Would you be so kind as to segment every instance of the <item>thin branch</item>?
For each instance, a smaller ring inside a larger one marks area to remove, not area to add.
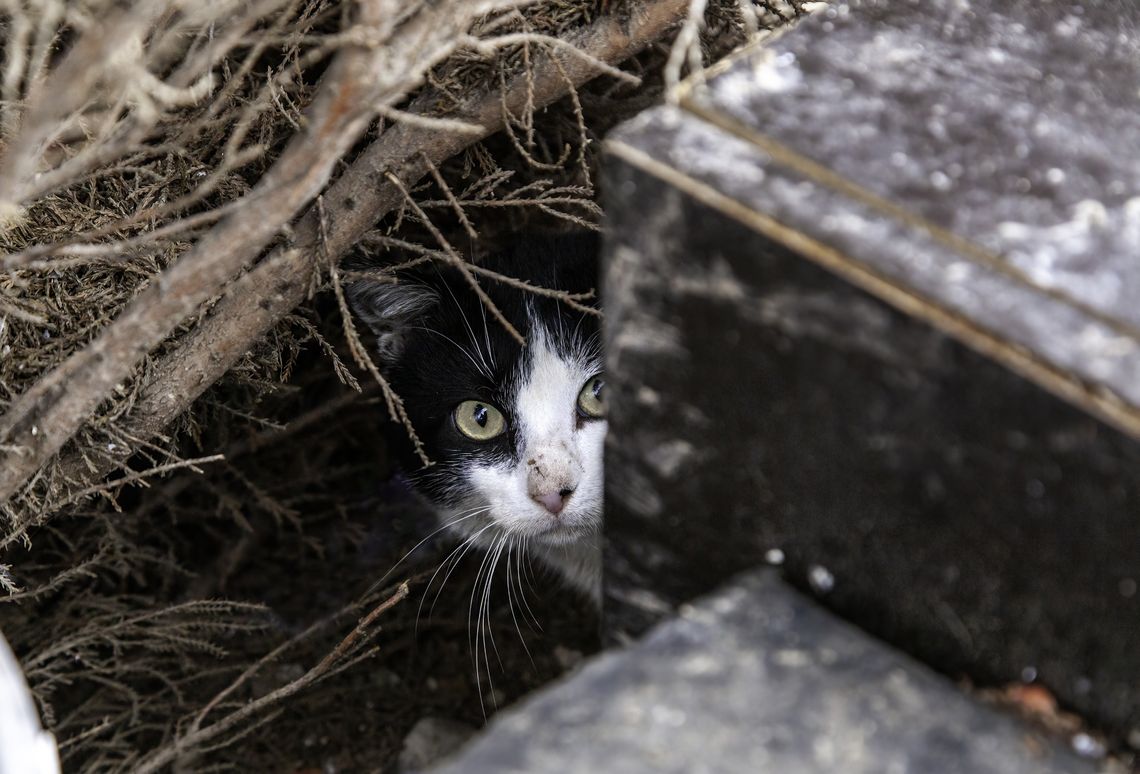
[[[343,329],[350,351],[358,365],[367,370],[380,387],[392,419],[401,423],[413,444],[416,453],[423,465],[428,466],[432,464],[405,410],[402,399],[395,393],[372,359],[357,332],[339,277],[337,262],[323,247],[327,242],[322,238],[322,249],[330,275],[330,279],[341,315]],[[317,204],[321,219],[322,236],[327,232],[327,224],[322,205],[323,200],[319,198]]]
[[[640,86],[641,79],[576,46],[571,42],[555,36],[536,33],[524,32],[500,35],[490,39],[479,39],[467,36],[461,41],[480,53],[491,56],[500,48],[532,43],[544,44],[581,59],[600,74],[605,74],[633,86]]]
[[[326,184],[338,160],[350,149],[369,124],[374,104],[395,104],[417,86],[424,72],[451,53],[456,38],[477,14],[502,3],[454,0],[436,4],[401,27],[400,35],[384,45],[346,47],[338,55],[315,97],[305,131],[297,135],[245,200],[257,208],[255,217],[240,211],[222,221],[144,291],[86,348],[76,353],[18,398],[0,420],[0,443],[25,447],[22,454],[0,453],[0,503],[7,502],[47,459],[58,451],[120,383],[128,379],[145,356],[246,266]],[[380,0],[362,3],[363,23],[381,29],[389,4]]]
[[[297,306],[310,290],[314,251],[319,243],[320,219],[314,206],[294,227],[292,243],[275,251],[232,284],[213,308],[172,351],[154,363],[152,380],[142,388],[133,409],[120,421],[138,436],[153,436],[188,407],[277,323]],[[328,227],[323,244],[332,257],[342,256],[366,234],[381,217],[397,208],[404,200],[400,191],[382,176],[390,171],[404,181],[417,181],[429,172],[420,153],[424,152],[437,165],[481,139],[468,134],[442,132],[405,122],[390,126],[368,146],[324,194]],[[629,17],[603,16],[569,41],[582,51],[609,63],[619,63],[666,37],[684,17],[688,0],[656,0],[640,4]],[[486,136],[502,128],[498,87],[469,95],[449,117],[483,127]],[[568,85],[561,72],[536,56],[533,79],[533,106],[539,110],[564,96]],[[68,453],[60,467],[76,480],[95,480],[111,469],[110,461],[90,470],[77,453]],[[571,82],[577,87],[595,77],[599,72],[577,56],[559,60]],[[432,115],[445,96],[434,91],[417,100],[410,110]],[[508,90],[512,110],[521,111],[527,98],[521,75]]]
[[[666,99],[675,102],[678,97],[677,90],[684,65],[688,63],[690,72],[698,72],[703,64],[700,46],[700,31],[703,26],[707,0],[690,0],[686,19],[672,46],[664,71],[664,77],[666,88]]]
[[[520,346],[526,347],[526,339],[506,318],[502,312],[481,287],[470,268],[471,264],[464,260],[438,229],[411,195],[400,179],[391,173],[387,173],[386,177],[403,195],[407,204],[443,250],[449,264],[458,270],[484,306],[503,327],[506,332],[513,337]]]
[[[498,282],[531,294],[555,299],[580,312],[602,317],[603,313],[599,308],[583,305],[582,301],[593,299],[595,295],[594,291],[577,293],[535,285],[527,281],[512,277],[476,264],[469,264],[469,268],[474,272]],[[368,239],[387,246],[420,253],[427,260],[439,260],[447,262],[447,254],[441,251],[429,249],[411,242],[381,235],[377,235]],[[423,260],[418,259],[396,266],[387,266],[377,270],[353,272],[351,278],[366,278],[374,280],[393,275],[401,269],[420,264]]]
[[[437,185],[444,194],[471,241],[476,241],[478,236],[466,213],[439,171],[438,167],[433,163],[428,155],[421,151],[421,157]]]
[[[316,665],[300,677],[258,698],[248,702],[209,725],[202,725],[206,716],[268,664],[285,652],[358,607],[359,603],[355,603],[334,615],[317,622],[298,635],[261,658],[218,694],[197,715],[186,732],[178,735],[174,740],[152,752],[140,761],[133,770],[138,774],[147,774],[158,771],[184,756],[185,751],[195,750],[225,734],[235,730],[291,696],[340,671],[346,660],[357,663],[361,644],[376,630],[372,628],[378,618],[409,595],[409,582],[403,581],[396,591],[366,615],[346,637]]]

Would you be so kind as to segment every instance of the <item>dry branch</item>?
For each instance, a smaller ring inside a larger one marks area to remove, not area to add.
[[[224,219],[123,311],[89,346],[71,356],[15,401],[0,421],[0,503],[6,502],[79,428],[118,385],[129,379],[142,359],[247,265],[327,183],[336,162],[351,148],[370,122],[374,105],[395,105],[418,85],[426,72],[454,50],[455,41],[475,19],[511,2],[456,0],[436,4],[409,19],[397,0],[372,0],[363,4],[357,44],[344,45],[316,95],[305,130],[297,134],[278,160],[246,198],[246,205]],[[300,275],[309,270],[309,257],[303,257]],[[392,19],[404,19],[396,35]],[[279,281],[269,290],[281,294]]]
[[[261,658],[208,703],[173,741],[147,755],[133,770],[138,774],[149,774],[163,769],[176,761],[186,762],[187,753],[204,751],[206,745],[229,733],[241,732],[243,724],[265,722],[257,715],[268,713],[291,696],[353,665],[372,652],[362,650],[372,633],[377,619],[409,595],[409,585],[405,580],[388,597],[360,619],[352,631],[318,663],[299,677],[259,698],[245,703],[212,723],[203,725],[207,716],[262,668],[276,659],[284,652],[357,608],[358,602],[312,625],[298,635]]]
[[[385,177],[392,174],[409,186],[427,174],[431,168],[504,127],[503,94],[509,111],[521,112],[529,98],[536,109],[549,105],[600,73],[592,59],[617,65],[652,44],[664,39],[686,15],[688,0],[658,0],[646,3],[630,19],[603,16],[569,41],[585,56],[558,51],[537,59],[529,75],[520,75],[501,92],[496,87],[473,94],[446,117],[483,128],[479,134],[410,121],[393,124],[374,140],[322,196],[328,226],[322,249],[335,258],[344,255],[379,219],[402,203],[404,194]],[[123,427],[132,435],[150,439],[187,408],[278,322],[306,298],[315,269],[321,218],[313,206],[294,228],[292,244],[277,250],[229,286],[224,296],[176,349],[158,362],[153,380],[144,387],[131,413],[123,419]],[[64,459],[63,470],[78,480],[97,479],[108,473],[114,463],[107,459],[93,471],[75,453]],[[413,110],[431,114],[440,96],[431,94],[416,101]],[[35,468],[25,464],[23,476]]]
[[[49,78],[41,85],[20,119],[21,131],[9,144],[0,163],[0,235],[17,218],[22,204],[29,196],[28,188],[38,170],[38,164],[51,139],[58,133],[62,124],[89,98],[102,74],[102,69],[91,64],[113,60],[118,52],[139,38],[163,10],[162,4],[155,2],[140,7],[121,10],[95,22],[81,37]]]

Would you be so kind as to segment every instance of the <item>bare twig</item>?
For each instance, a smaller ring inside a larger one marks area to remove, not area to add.
[[[293,245],[278,250],[232,284],[207,318],[199,322],[175,350],[157,362],[153,370],[156,378],[144,387],[132,411],[122,420],[139,436],[153,436],[218,379],[275,324],[301,302],[309,290],[313,248],[318,244],[319,216],[312,207],[294,229]],[[400,191],[383,177],[389,171],[404,181],[416,181],[428,172],[421,151],[437,165],[479,139],[473,135],[440,131],[404,122],[390,127],[370,144],[324,195],[329,224],[325,247],[334,258],[344,254],[381,217],[403,201]],[[593,58],[611,63],[619,63],[666,36],[681,21],[688,7],[688,0],[657,0],[641,4],[629,19],[603,16],[570,41]],[[534,66],[534,108],[547,106],[567,94],[567,78],[575,87],[593,78],[598,70],[579,56],[560,59],[564,73],[538,59]],[[487,136],[502,127],[499,89],[495,88],[471,95],[448,117],[483,128]],[[61,466],[79,480],[106,474],[109,466],[90,471],[76,455],[69,455]],[[508,86],[512,110],[521,110],[526,97],[520,77]],[[435,93],[417,101],[414,109],[429,114],[444,97]]]
[[[50,77],[41,84],[21,117],[19,134],[8,143],[0,160],[0,235],[13,220],[27,197],[26,187],[32,182],[44,150],[60,128],[63,120],[79,109],[88,98],[105,71],[96,64],[113,60],[141,36],[154,19],[167,10],[164,2],[154,2],[121,10],[97,21],[76,43]]]
[[[428,467],[431,463],[404,407],[402,399],[395,393],[370,356],[357,331],[340,281],[337,263],[328,252],[322,249],[330,277],[330,281],[341,313],[343,329],[351,354],[359,366],[366,369],[374,379],[381,390],[391,416],[401,422],[413,444],[415,452],[423,464]],[[327,221],[324,216],[322,204],[323,200],[318,200],[322,237],[327,231]],[[321,245],[325,245],[324,238]]]
[[[170,742],[145,756],[133,770],[140,774],[158,771],[192,751],[200,752],[210,742],[239,729],[245,724],[257,721],[259,715],[271,710],[282,701],[357,662],[361,657],[360,650],[370,635],[377,619],[409,595],[409,584],[404,580],[392,594],[361,619],[351,632],[317,664],[296,679],[256,699],[246,703],[212,723],[204,725],[206,717],[255,675],[287,651],[358,607],[356,603],[328,618],[319,621],[257,661],[211,700],[193,719],[187,729]]]
[[[666,86],[666,99],[674,102],[677,98],[677,90],[684,65],[688,64],[690,72],[700,71],[702,64],[702,55],[700,45],[700,31],[704,23],[704,16],[707,0],[690,0],[686,19],[672,46],[664,72],[664,78]]]
[[[522,290],[528,293],[557,300],[578,311],[596,316],[603,316],[600,309],[580,303],[595,297],[594,292],[574,293],[568,291],[540,286],[501,273],[476,264],[468,264],[471,271],[505,285]],[[448,256],[440,250],[432,250],[411,242],[381,235],[369,235],[368,238],[386,246],[420,253],[426,260],[437,260],[447,262]],[[398,266],[388,266],[381,270],[384,274],[379,274],[375,271],[361,271],[353,272],[353,278],[367,278],[373,280],[392,275],[405,268],[410,268],[423,262],[422,260],[414,260]]]
[[[478,236],[464,209],[444,179],[437,167],[426,153],[421,152],[421,157],[428,168],[434,181],[443,193],[463,227],[469,239],[476,241]]]
[[[405,201],[440,246],[449,263],[458,270],[484,306],[512,337],[522,346],[526,346],[526,339],[507,319],[482,288],[470,269],[470,265],[463,259],[434,224],[408,191],[402,182],[394,175],[388,172],[387,177],[390,183],[400,191]]]
[[[446,57],[454,47],[456,38],[477,16],[508,4],[503,0],[453,0],[433,5],[400,27],[400,36],[389,39],[387,44],[343,48],[321,85],[304,132],[294,139],[246,199],[257,216],[243,217],[232,215],[219,223],[157,281],[135,299],[89,346],[73,355],[14,402],[0,421],[0,443],[22,446],[20,453],[0,452],[0,503],[8,500],[39,467],[65,443],[117,385],[130,377],[143,357],[237,274],[326,183],[336,162],[353,144],[368,125],[374,104],[395,104],[419,84],[425,71]],[[362,30],[381,31],[390,26],[395,0],[375,0],[362,4]]]

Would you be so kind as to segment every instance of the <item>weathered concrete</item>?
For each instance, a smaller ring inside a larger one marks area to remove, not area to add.
[[[682,103],[685,109],[772,155],[749,175],[723,174],[732,157],[719,153],[679,159],[679,166],[703,177],[711,164],[716,188],[814,241],[817,249],[801,248],[805,256],[828,262],[824,248],[841,252],[837,270],[872,274],[852,279],[883,283],[882,293],[906,294],[918,314],[957,317],[964,325],[955,334],[1140,437],[1140,130],[1140,35],[1140,6],[1130,0],[938,0],[863,0],[835,3],[769,46],[740,57],[706,86],[691,89]],[[769,178],[754,186],[758,168]]]
[[[947,681],[816,607],[781,583],[773,574],[750,574],[654,630],[644,640],[623,651],[603,655],[567,680],[494,719],[490,728],[436,774],[543,774],[667,772],[772,772],[870,774],[917,772],[928,774],[1078,774],[1096,769],[1009,717],[971,702]]]
[[[1135,224],[1140,183],[1136,113],[1140,114],[1138,43],[1118,34],[1140,19],[1140,6],[1117,2],[980,3],[891,1],[836,4],[764,48],[748,52],[676,107],[645,113],[611,137],[605,184],[609,225],[605,289],[611,428],[607,451],[610,627],[634,632],[779,548],[787,577],[860,625],[945,671],[1002,684],[1032,672],[1070,707],[1126,740],[1140,729],[1140,663],[1135,657],[1140,606],[1140,444],[1136,440],[1140,358],[1131,326],[1140,295]],[[1089,64],[1084,86],[1059,80],[1082,60]],[[1068,143],[1041,128],[1064,127]]]

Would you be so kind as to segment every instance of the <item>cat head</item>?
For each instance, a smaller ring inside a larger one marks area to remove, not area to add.
[[[349,295],[356,315],[376,333],[379,362],[433,464],[424,468],[411,453],[404,455],[412,484],[438,506],[457,531],[487,544],[507,535],[547,546],[569,545],[597,533],[601,523],[603,484],[603,444],[606,431],[604,382],[599,317],[557,300],[481,274],[477,283],[510,324],[527,339],[522,347],[476,294],[469,278],[447,265],[433,264],[400,274],[397,283],[362,281],[350,286]],[[512,249],[480,263],[482,267],[533,286],[582,293],[596,288],[597,237],[590,235],[522,238]]]

